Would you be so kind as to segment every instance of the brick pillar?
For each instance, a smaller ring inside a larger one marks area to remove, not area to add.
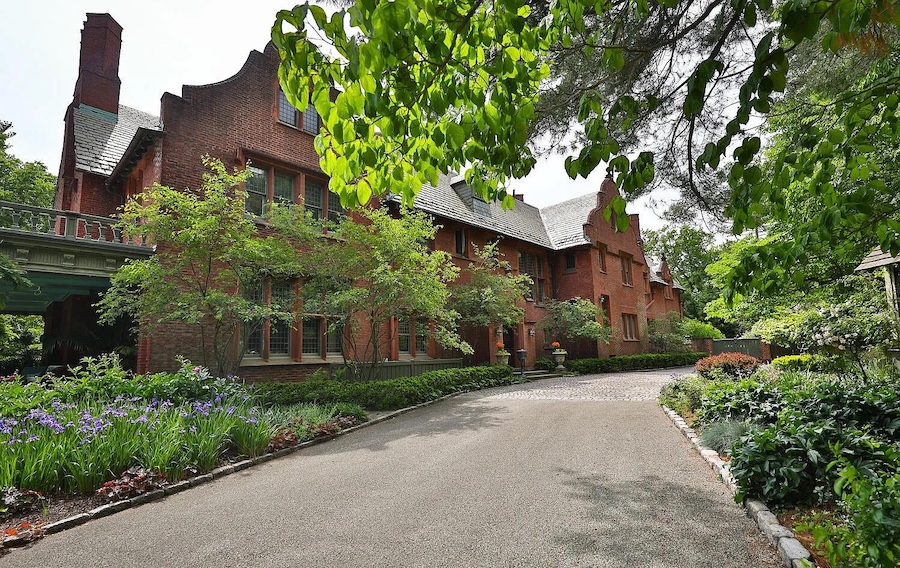
[[[772,359],[771,352],[771,348],[770,344],[766,343],[767,342],[760,341],[761,355],[761,360],[769,363]]]
[[[691,339],[692,347],[695,352],[704,352],[710,355],[714,354],[713,353],[713,339]]]

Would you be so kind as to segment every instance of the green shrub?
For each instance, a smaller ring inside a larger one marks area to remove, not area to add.
[[[688,318],[684,318],[681,323],[682,330],[685,336],[692,339],[725,339],[725,334],[711,324]]]
[[[700,438],[701,444],[717,452],[722,455],[727,455],[731,453],[732,448],[736,442],[750,431],[751,426],[745,422],[729,420],[729,421],[718,422],[711,424],[703,429]]]
[[[536,360],[535,364],[535,368],[547,371],[554,371],[556,368],[556,364],[551,357],[541,357]]]
[[[779,414],[786,406],[782,393],[774,383],[765,383],[752,378],[734,382],[712,382],[707,388],[703,396],[702,404],[696,413],[698,421],[702,424],[712,424],[725,421],[746,421],[765,426],[776,423]]]
[[[693,364],[706,355],[705,353],[671,353],[669,354],[645,354],[621,356],[606,358],[590,358],[567,361],[565,365],[569,370],[583,374],[587,374],[649,369],[682,366]]]
[[[837,357],[831,357],[823,355],[813,354],[803,354],[799,355],[791,355],[779,357],[772,360],[772,366],[781,371],[796,372],[836,372],[844,369],[844,361]]]
[[[737,481],[738,489],[735,498],[738,502],[747,496],[758,496],[771,505],[790,505],[833,501],[832,489],[837,477],[835,472],[827,465],[839,457],[846,457],[854,467],[862,467],[873,472],[896,466],[897,452],[890,444],[875,438],[865,431],[844,427],[832,419],[808,422],[803,415],[792,410],[783,411],[774,426],[754,430],[736,443],[732,452],[731,471]]]
[[[659,402],[683,416],[693,413],[700,407],[703,395],[710,381],[697,375],[688,375],[670,382],[662,387],[659,398]]]
[[[705,357],[696,362],[696,371],[701,375],[708,378],[712,378],[716,370],[721,371],[727,377],[736,379],[748,377],[759,367],[761,361],[755,357],[741,353],[725,353],[721,354]]]
[[[832,566],[865,566],[891,568],[900,564],[900,472],[895,471],[881,475],[866,475],[843,458],[836,463],[841,469],[836,487],[840,497],[840,508],[836,515],[837,522],[829,518],[821,518],[806,526],[816,539],[817,548],[824,550]]]
[[[310,380],[294,383],[269,383],[257,385],[254,390],[254,400],[263,405],[284,405],[308,402],[327,404],[350,402],[372,410],[393,410],[419,404],[452,393],[514,383],[510,366],[495,365],[459,369],[449,369],[434,371],[415,377],[363,382],[352,382],[329,379],[321,380]]]

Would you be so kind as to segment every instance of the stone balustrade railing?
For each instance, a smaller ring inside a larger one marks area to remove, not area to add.
[[[0,230],[10,230],[30,234],[39,234],[79,241],[88,241],[145,247],[149,246],[143,238],[125,236],[122,230],[116,226],[116,219],[32,206],[12,202],[0,201]]]

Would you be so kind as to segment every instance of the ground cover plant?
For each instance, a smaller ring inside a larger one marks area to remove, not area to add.
[[[783,510],[800,508],[799,522],[793,523],[797,529],[807,531],[819,553],[834,566],[896,566],[900,558],[900,394],[898,373],[888,365],[871,364],[864,373],[855,374],[855,365],[844,366],[830,357],[789,357],[771,369],[760,369],[747,377],[739,366],[705,377],[695,376],[678,380],[663,388],[659,401],[693,420],[704,444],[730,455],[732,472],[738,484],[737,500],[752,496],[764,499],[769,505]]]

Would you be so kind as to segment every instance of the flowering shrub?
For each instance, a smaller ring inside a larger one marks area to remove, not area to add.
[[[80,365],[72,368],[73,377],[47,377],[45,381],[26,384],[14,381],[0,381],[0,416],[19,416],[34,408],[47,407],[53,399],[61,402],[86,401],[108,401],[120,397],[147,400],[166,400],[176,404],[199,400],[206,401],[221,397],[246,397],[247,393],[243,385],[232,380],[213,377],[206,368],[195,366],[185,359],[181,359],[181,367],[177,372],[133,376],[123,369],[117,354],[82,359]]]
[[[92,491],[117,474],[137,465],[162,472],[171,480],[179,480],[189,466],[201,471],[212,469],[226,451],[254,455],[265,450],[273,429],[256,409],[239,399],[218,397],[210,401],[176,405],[168,401],[153,401],[146,403],[137,397],[126,399],[120,397],[108,403],[88,403],[80,406],[54,401],[46,409],[36,408],[19,417],[0,417],[0,487],[17,487],[46,492],[61,490],[83,492]],[[246,447],[248,441],[255,445]]]
[[[700,375],[706,378],[714,378],[713,376],[717,370],[728,377],[737,379],[747,377],[753,373],[761,363],[760,360],[752,356],[741,353],[723,353],[723,354],[706,357],[697,361],[695,368]]]

